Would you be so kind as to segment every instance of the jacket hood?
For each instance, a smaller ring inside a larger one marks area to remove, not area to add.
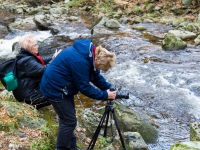
[[[82,55],[87,59],[89,59],[93,61],[92,59],[93,57],[92,52],[92,48],[93,50],[94,45],[91,40],[86,39],[84,40],[76,40],[74,43],[73,47]]]

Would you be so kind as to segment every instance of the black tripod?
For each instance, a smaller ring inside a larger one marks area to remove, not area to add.
[[[104,132],[104,136],[102,137],[106,137],[107,135],[107,127],[110,113],[112,113],[112,114],[114,118],[115,123],[118,133],[120,137],[121,145],[122,143],[123,150],[127,150],[126,149],[122,135],[120,130],[119,123],[118,125],[116,114],[115,114],[113,105],[109,99],[107,102],[107,105],[105,107],[105,111],[101,119],[97,128],[89,145],[87,149],[88,150],[93,150],[94,147],[100,131],[104,122],[104,121],[106,117],[106,122]],[[111,130],[112,132],[112,127]]]

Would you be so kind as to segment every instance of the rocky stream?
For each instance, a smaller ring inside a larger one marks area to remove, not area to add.
[[[190,141],[190,134],[189,123],[200,121],[200,76],[199,72],[200,68],[200,47],[195,45],[193,41],[187,41],[187,46],[185,49],[173,51],[166,51],[161,48],[161,43],[166,33],[173,28],[171,24],[140,23],[136,25],[146,27],[146,30],[140,31],[133,29],[129,24],[121,23],[121,27],[117,29],[112,29],[102,26],[94,28],[92,36],[90,28],[99,20],[99,18],[75,11],[69,11],[68,16],[76,16],[78,19],[74,21],[70,21],[54,24],[59,31],[53,34],[51,29],[23,30],[12,30],[10,33],[5,30],[7,24],[11,23],[12,19],[21,20],[26,17],[24,15],[8,12],[0,12],[0,57],[2,63],[6,58],[16,55],[16,48],[14,44],[18,40],[21,35],[32,32],[36,34],[41,42],[40,46],[42,55],[52,54],[57,49],[61,49],[72,44],[75,39],[84,38],[91,38],[96,45],[102,44],[101,45],[110,51],[114,52],[117,56],[115,67],[107,72],[102,72],[103,76],[116,87],[117,91],[123,93],[129,93],[129,99],[119,99],[118,101],[122,104],[129,107],[140,115],[149,120],[158,132],[159,136],[156,143],[147,143],[149,150],[167,150],[175,143],[181,141]],[[83,103],[87,106],[88,99],[83,99]]]

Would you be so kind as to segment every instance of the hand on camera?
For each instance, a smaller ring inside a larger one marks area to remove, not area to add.
[[[116,99],[116,91],[110,91],[108,88],[107,92],[108,94],[108,98],[106,99],[112,100]]]

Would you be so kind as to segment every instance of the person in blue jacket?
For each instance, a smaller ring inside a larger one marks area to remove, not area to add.
[[[59,118],[59,129],[58,133],[56,146],[57,150],[76,150],[81,149],[76,146],[76,139],[73,132],[75,128],[77,123],[74,99],[74,95],[76,95],[79,91],[83,94],[93,99],[101,100],[105,100],[109,99],[114,100],[116,97],[116,91],[110,91],[111,84],[106,81],[104,77],[100,74],[100,70],[106,71],[110,68],[114,66],[115,54],[108,51],[104,48],[100,46],[96,47],[91,40],[87,39],[81,39],[75,41],[73,45],[67,48],[60,52],[57,56],[46,69],[41,82],[40,88],[43,94],[48,98],[55,110]],[[93,85],[90,84],[93,83]]]

